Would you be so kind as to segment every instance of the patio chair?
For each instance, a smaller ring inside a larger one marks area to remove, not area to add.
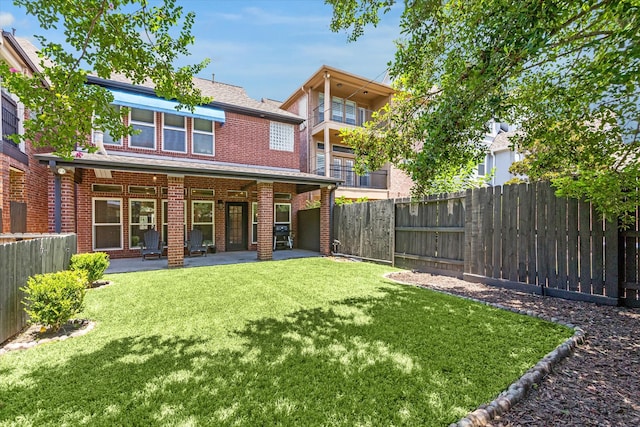
[[[157,256],[159,260],[162,255],[162,250],[160,242],[160,237],[158,231],[151,229],[145,232],[143,236],[143,242],[141,250],[142,259],[145,260],[147,256]]]
[[[191,256],[195,253],[200,253],[205,257],[207,253],[208,247],[209,246],[203,245],[203,237],[202,232],[198,229],[192,229],[190,233],[190,239],[188,243],[188,248],[189,256]]]

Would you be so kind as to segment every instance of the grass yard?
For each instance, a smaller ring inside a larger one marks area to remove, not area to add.
[[[573,332],[566,328],[422,289],[392,283],[381,276],[391,268],[365,263],[339,263],[323,258],[307,259],[110,275],[113,285],[88,291],[84,316],[97,322],[96,328],[87,335],[18,352],[12,352],[0,357],[0,425],[66,426],[159,425],[213,425],[372,426],[376,425],[443,426],[456,421],[482,403],[488,402]]]

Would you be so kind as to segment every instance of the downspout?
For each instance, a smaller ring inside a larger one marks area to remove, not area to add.
[[[56,167],[56,162],[53,160],[49,161],[49,166],[54,175],[54,229],[55,233],[61,233],[61,177],[58,173]]]
[[[329,202],[330,206],[329,215],[329,226],[330,224],[329,237],[330,247],[333,248],[334,237],[333,226],[333,220],[334,212],[333,214],[335,199],[335,191],[337,188],[337,186],[330,186],[332,187],[329,196]]]

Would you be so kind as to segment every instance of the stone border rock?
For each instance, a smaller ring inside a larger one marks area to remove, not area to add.
[[[69,338],[82,336],[88,333],[95,327],[96,323],[92,321],[87,321],[87,325],[85,327],[77,329],[69,333],[49,338],[45,338],[38,340],[23,342],[10,342],[4,345],[0,350],[0,356],[11,351],[24,350],[34,347],[41,344],[58,341],[63,341]]]
[[[433,289],[417,284],[400,281],[390,277],[391,273],[387,273],[383,277],[397,283],[422,288],[479,303],[496,308],[527,316],[534,317],[568,327],[574,331],[573,335],[548,354],[516,381],[509,386],[507,390],[500,393],[497,398],[487,404],[483,404],[477,409],[455,423],[450,424],[449,427],[480,427],[485,426],[498,417],[506,412],[518,402],[522,401],[534,385],[540,384],[546,375],[550,373],[555,365],[573,353],[576,347],[584,343],[586,332],[581,328],[572,324],[563,322],[554,317],[550,318],[536,313],[530,310],[521,310],[507,307],[500,304],[495,304],[473,298]]]

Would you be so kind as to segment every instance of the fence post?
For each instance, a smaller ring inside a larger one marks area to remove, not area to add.
[[[395,224],[396,210],[395,205],[396,207],[395,199],[392,199],[388,202],[391,204],[390,227],[390,257],[392,266],[395,267]]]
[[[473,205],[472,198],[473,190],[467,189],[465,197],[465,221],[464,242],[465,246],[464,255],[464,269],[463,274],[472,274],[471,267],[472,263],[471,259],[473,239],[472,234],[472,225],[473,214],[472,216]]]

